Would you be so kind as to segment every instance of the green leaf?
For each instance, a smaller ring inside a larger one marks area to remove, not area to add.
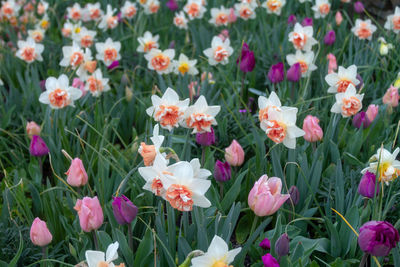
[[[250,227],[249,227],[252,223],[252,218],[254,217],[252,214],[248,213],[240,219],[235,231],[236,239],[236,241],[240,244],[241,244],[245,242],[250,231]]]
[[[248,170],[246,170],[243,172],[236,178],[234,183],[225,196],[222,201],[221,204],[222,207],[225,212],[231,207],[232,203],[234,203],[241,190],[241,187],[242,181]]]
[[[153,250],[153,243],[151,231],[148,228],[141,242],[140,243],[138,248],[136,252],[135,259],[133,266],[144,266],[145,261],[147,257],[152,254]]]
[[[20,238],[19,248],[16,254],[13,259],[12,259],[8,265],[10,267],[11,267],[17,266],[18,261],[22,253],[23,249],[23,240],[21,232],[19,232]]]

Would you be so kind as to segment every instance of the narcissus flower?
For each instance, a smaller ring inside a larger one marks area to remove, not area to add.
[[[76,88],[69,86],[69,82],[68,77],[63,73],[59,78],[51,77],[47,78],[45,85],[46,91],[42,93],[39,98],[39,101],[44,104],[49,104],[51,108],[56,109],[60,109],[65,107],[70,106],[74,107],[74,101],[80,98],[82,94],[82,91]]]
[[[219,7],[221,8],[211,8],[210,12],[211,14],[211,18],[209,21],[209,23],[213,24],[216,26],[227,26],[228,24],[228,15],[229,17],[230,10],[226,8],[223,6]]]
[[[151,14],[156,14],[158,11],[160,7],[160,2],[157,0],[147,0],[145,5],[143,5],[144,13],[148,15]]]
[[[358,85],[360,82],[357,78],[357,67],[356,65],[352,65],[347,68],[340,66],[339,67],[338,73],[332,73],[325,76],[325,80],[328,84],[330,86],[328,90],[328,93],[341,93],[346,92],[347,89],[350,84],[354,86],[354,87]]]
[[[46,2],[42,0],[40,0],[40,1],[37,6],[37,12],[39,15],[43,15],[47,10],[49,6],[50,5]]]
[[[99,251],[87,250],[85,253],[86,261],[89,267],[120,267],[126,266],[123,264],[121,264],[117,266],[114,265],[113,261],[117,260],[118,258],[118,254],[117,249],[118,251],[119,243],[117,242],[110,244],[107,249],[106,253]]]
[[[155,70],[157,73],[162,74],[167,74],[172,72],[173,70],[173,59],[175,56],[175,50],[171,49],[167,49],[163,51],[162,51],[158,49],[152,49],[151,51],[146,54],[145,53],[145,58],[148,62],[148,68],[151,70]]]
[[[254,8],[250,4],[241,2],[243,3],[236,3],[234,6],[235,10],[235,14],[243,20],[254,19],[256,18],[256,14]]]
[[[20,5],[13,0],[7,0],[9,1],[2,2],[2,5],[0,10],[2,15],[8,18],[9,19],[13,17],[17,16],[18,13],[21,7]]]
[[[183,12],[184,11],[180,11],[180,12],[175,13],[175,16],[173,21],[175,26],[176,26],[180,29],[188,29],[188,20]]]
[[[104,13],[101,9],[100,3],[96,2],[98,3],[88,3],[85,8],[84,16],[84,20],[87,21],[91,20],[94,21],[98,21],[103,17]]]
[[[73,36],[73,40],[77,43],[83,48],[87,48],[92,46],[94,42],[97,32],[96,31],[88,30],[87,28],[83,27],[82,27],[80,31],[76,34]]]
[[[131,19],[136,15],[137,11],[137,9],[136,4],[129,1],[126,1],[122,7],[121,8],[122,17],[124,18]]]
[[[272,14],[280,15],[283,7],[286,3],[286,0],[266,0],[262,5],[267,11],[267,13]]]
[[[383,56],[388,54],[390,50],[394,48],[392,44],[386,42],[386,40],[382,37],[381,36],[378,40],[380,43],[379,51],[382,56],[383,54]]]
[[[139,45],[137,49],[137,52],[147,53],[151,51],[153,49],[158,49],[159,47],[158,41],[159,37],[159,35],[154,35],[154,36],[148,31],[146,31],[143,36],[138,38]]]
[[[68,7],[67,10],[67,18],[72,20],[75,21],[81,20],[82,16],[82,9],[79,3],[75,3],[72,7]]]
[[[16,53],[16,56],[28,63],[32,63],[36,60],[38,61],[42,61],[43,59],[41,55],[44,49],[44,45],[36,43],[32,38],[28,37],[29,38],[25,41],[21,40],[17,42],[18,50]]]
[[[313,27],[311,26],[304,26],[304,27],[298,23],[296,23],[293,31],[289,33],[289,41],[293,43],[294,48],[298,50],[309,51],[310,51],[313,45],[317,44],[317,42],[313,37]]]
[[[164,94],[161,98],[155,94],[151,98],[152,102],[152,106],[147,109],[146,112],[148,115],[153,117],[156,121],[160,123],[161,127],[169,130],[170,131],[174,128],[179,126],[179,124],[183,118],[185,112],[189,104],[189,99],[187,99],[180,101],[177,93],[171,88],[167,88]]]
[[[387,19],[387,20],[384,26],[385,29],[391,30],[395,33],[397,34],[400,33],[400,8],[398,5],[395,9],[395,10],[394,14],[388,16]]]
[[[395,159],[400,151],[397,147],[393,153],[391,153],[387,150],[383,148],[379,148],[376,154],[373,155],[369,160],[370,163],[369,166],[361,171],[362,174],[365,174],[367,171],[375,174],[376,172],[378,175],[378,180],[386,183],[387,184],[391,181],[397,178],[400,174],[400,161]]]
[[[85,90],[91,92],[92,96],[96,97],[100,96],[103,92],[107,92],[111,89],[108,83],[109,79],[108,78],[104,78],[100,69],[97,69],[92,75],[88,77],[86,81]]]
[[[78,199],[74,207],[74,208],[78,213],[80,224],[83,231],[88,232],[98,229],[102,224],[104,220],[103,210],[102,209],[99,201],[96,195],[95,197],[92,198],[88,197],[84,197],[82,200]]]
[[[273,91],[268,98],[261,96],[258,99],[259,115],[259,119],[260,123],[268,121],[269,117],[268,118],[268,113],[269,109],[274,109],[280,111],[281,111],[281,103],[279,98],[275,92]]]
[[[190,20],[202,18],[206,10],[205,8],[202,4],[202,0],[188,0],[187,4],[185,5],[183,9],[187,14]]]
[[[329,2],[329,0],[316,0],[315,4],[312,8],[312,9],[314,12],[314,16],[316,19],[320,18],[324,18],[329,14],[331,6]]]
[[[173,62],[174,66],[174,73],[177,74],[185,75],[186,73],[189,75],[197,75],[199,72],[197,68],[195,66],[197,62],[197,60],[189,60],[189,59],[186,55],[182,54],[180,54],[178,60],[174,60]]]
[[[138,151],[143,158],[145,166],[149,166],[153,165],[156,155],[160,153],[160,148],[164,140],[164,136],[160,135],[159,134],[159,127],[157,123],[154,127],[153,132],[153,137],[150,138],[153,144],[154,145],[146,145],[143,141],[141,144],[138,150]]]
[[[41,220],[40,218],[36,217],[33,222],[30,229],[30,238],[33,244],[43,247],[43,246],[47,246],[52,240],[52,235],[47,227],[46,222]]]
[[[106,66],[107,66],[111,65],[114,61],[122,59],[121,58],[121,54],[120,56],[119,52],[121,48],[121,44],[119,41],[113,42],[112,38],[107,38],[105,42],[99,42],[95,44],[96,49],[98,54],[96,55],[96,59],[103,61]]]
[[[194,105],[190,106],[186,109],[182,123],[183,127],[193,129],[192,133],[196,133],[211,132],[211,125],[217,125],[217,121],[215,120],[215,116],[219,113],[221,106],[209,106],[204,96],[200,96]]]
[[[172,174],[168,169],[167,165],[167,161],[160,153],[156,153],[152,166],[146,165],[146,167],[141,167],[138,169],[139,173],[146,182],[142,189],[148,190],[157,196],[164,197],[166,190],[164,189],[162,181],[161,182],[160,177],[168,173]]]
[[[356,19],[355,25],[351,30],[359,39],[363,40],[367,39],[368,40],[372,40],[372,36],[373,34],[377,29],[377,27],[371,23],[371,20],[369,19],[366,20]]]
[[[347,90],[343,93],[339,93],[335,94],[336,102],[333,106],[332,105],[331,112],[336,113],[341,113],[344,118],[352,116],[356,114],[361,110],[362,106],[362,101],[364,94],[357,94],[356,90],[353,84],[349,84]]]
[[[217,36],[214,36],[211,43],[211,47],[203,51],[204,55],[208,56],[208,61],[211,66],[216,65],[220,63],[220,64],[225,65],[229,62],[229,56],[233,54],[233,49],[230,45],[230,41],[228,37],[224,40]]]
[[[42,29],[38,27],[36,27],[36,28],[32,30],[28,30],[28,36],[33,39],[36,43],[41,43],[44,38],[45,34],[45,30]]]
[[[240,247],[232,250],[229,250],[228,246],[224,240],[220,237],[215,235],[211,242],[210,246],[208,247],[207,251],[204,255],[193,258],[191,261],[192,264],[191,267],[218,267],[233,266],[228,264],[233,262],[235,257],[240,253],[241,249]]]
[[[85,53],[83,49],[75,42],[74,41],[72,46],[65,46],[62,48],[63,54],[63,58],[60,63],[60,66],[64,67],[68,67],[69,66],[73,68],[71,69],[75,69],[81,66],[85,61],[85,57],[92,56],[88,49],[86,53]]]
[[[116,8],[113,9],[111,5],[107,5],[107,9],[105,14],[103,15],[99,24],[98,23],[98,27],[104,31],[105,31],[108,29],[113,29],[117,27],[118,25],[118,17],[115,15],[114,15],[117,10]]]
[[[291,66],[297,63],[301,64],[300,65],[301,73],[302,77],[307,77],[311,75],[311,72],[317,69],[316,65],[313,63],[314,59],[314,52],[312,51],[305,52],[301,52],[301,50],[297,50],[295,54],[290,54],[286,56],[286,59],[289,65]]]

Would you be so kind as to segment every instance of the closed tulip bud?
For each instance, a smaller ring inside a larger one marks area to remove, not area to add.
[[[366,115],[369,121],[372,123],[375,119],[379,111],[379,106],[377,105],[372,104],[368,106],[366,113]]]
[[[29,138],[31,139],[33,135],[40,135],[41,129],[41,127],[33,121],[29,122],[28,122],[26,126],[26,131],[28,135]]]
[[[229,163],[227,162],[224,163],[218,160],[217,160],[214,167],[214,177],[216,181],[221,182],[225,182],[231,179],[231,169]]]
[[[31,140],[30,147],[30,153],[32,156],[39,157],[46,155],[49,153],[49,150],[46,144],[43,139],[39,136],[37,135],[33,135]]]
[[[250,192],[248,196],[248,202],[249,206],[258,217],[266,216],[274,214],[285,202],[290,196],[289,194],[281,194],[282,184],[281,179],[277,177],[272,177],[270,178],[266,175],[262,175],[259,179],[254,185]]]
[[[284,72],[284,66],[282,62],[279,62],[278,64],[272,65],[268,73],[268,77],[271,82],[274,83],[279,83],[283,81],[285,73]]]
[[[340,11],[337,11],[336,16],[335,14],[335,19],[337,26],[340,26],[343,20],[343,19],[342,15]]]
[[[228,16],[228,23],[232,23],[236,22],[237,18],[236,13],[235,15],[235,10],[234,8],[230,8],[230,10]]]
[[[358,113],[353,117],[353,126],[359,129],[362,125],[364,129],[370,127],[368,126],[372,123],[370,122],[366,115],[366,112],[362,111]]]
[[[88,176],[86,172],[82,162],[79,158],[74,158],[76,159],[73,159],[70,166],[68,170],[65,174],[67,175],[67,183],[72,186],[78,187],[83,186],[88,182]]]
[[[388,222],[384,221],[370,221],[361,226],[359,232],[358,243],[362,251],[377,257],[385,256],[389,255],[391,249],[396,247],[396,246],[399,241],[399,234],[397,229],[393,227],[393,225]]]
[[[80,224],[83,231],[88,232],[98,229],[102,225],[104,218],[103,212],[98,199],[97,196],[93,198],[88,197],[84,197],[82,200],[78,199],[74,208],[78,213]]]
[[[269,250],[271,246],[270,244],[270,240],[267,238],[263,239],[260,243],[259,246],[265,250]]]
[[[368,171],[361,177],[360,183],[358,187],[358,193],[363,196],[368,198],[372,198],[374,197],[374,191],[376,192],[375,196],[379,194],[379,186],[376,186],[376,176],[375,174]]]
[[[307,115],[303,122],[303,131],[305,132],[304,139],[309,142],[315,142],[323,139],[323,132],[321,128],[318,123],[319,123],[319,119],[316,117],[309,115]]]
[[[236,140],[233,140],[230,146],[225,149],[225,158],[228,163],[232,166],[239,166],[243,164],[244,160],[244,150]]]
[[[359,14],[364,12],[364,6],[362,2],[360,1],[358,1],[354,3],[354,9],[356,13],[360,13]]]
[[[391,107],[397,107],[399,103],[399,97],[398,88],[395,87],[391,85],[389,89],[388,89],[383,97],[383,103],[386,104]]]
[[[169,0],[166,4],[167,7],[172,11],[176,11],[179,7],[177,2],[175,1],[177,0]]]
[[[275,244],[275,250],[276,254],[280,257],[285,256],[289,254],[289,238],[287,234],[285,233],[278,238],[278,239]]]
[[[268,253],[263,256],[262,255],[262,260],[264,267],[278,267],[280,266],[277,260],[269,253]]]
[[[288,22],[287,20],[288,25],[293,26],[296,24],[297,20],[296,16],[293,14],[291,14],[288,18]]]
[[[336,39],[336,35],[334,31],[332,30],[331,30],[325,35],[324,39],[324,43],[329,46],[334,44],[334,43]]]
[[[303,25],[301,26],[313,26],[313,19],[311,17],[308,17],[304,18],[301,24]]]
[[[33,244],[42,247],[48,245],[52,240],[52,235],[48,229],[45,221],[42,221],[40,218],[36,217],[33,222],[30,229],[30,238]]]
[[[337,69],[337,61],[335,55],[334,55],[331,53],[330,52],[327,56],[328,62],[328,74],[335,72]]]
[[[86,96],[87,91],[85,89],[85,83],[78,78],[74,78],[72,83],[72,87],[79,89],[82,91],[82,98],[85,94]]]
[[[300,197],[300,194],[298,188],[295,186],[291,186],[289,190],[289,192],[290,198],[285,202],[290,205],[293,203],[293,205],[297,205],[299,201]]]
[[[125,224],[129,224],[135,219],[138,212],[138,209],[126,196],[122,195],[119,197],[113,197],[112,207],[113,209],[114,216],[118,223],[122,225]]]
[[[214,131],[212,127],[210,127],[211,131],[209,132],[199,133],[199,131],[196,135],[196,141],[199,145],[204,146],[210,146],[214,144],[215,144],[215,136]]]
[[[296,82],[300,80],[301,76],[301,69],[300,62],[299,64],[298,62],[294,64],[288,69],[286,77],[288,81]]]
[[[247,43],[244,43],[242,47],[241,54],[237,60],[237,64],[240,64],[240,70],[245,73],[253,71],[253,70],[255,66],[255,61],[254,52],[250,50]]]

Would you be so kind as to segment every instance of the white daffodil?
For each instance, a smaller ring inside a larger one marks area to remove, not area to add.
[[[158,11],[160,7],[160,2],[157,0],[147,0],[145,5],[143,5],[144,11],[144,13],[148,15],[151,14],[156,14]]]
[[[152,106],[147,109],[146,112],[149,116],[152,116],[156,121],[160,123],[162,128],[168,129],[170,131],[174,128],[179,126],[179,124],[183,118],[184,113],[189,105],[189,99],[187,99],[180,101],[177,93],[171,88],[167,88],[164,94],[161,98],[155,94],[151,98],[152,102]]]
[[[73,35],[73,40],[77,43],[82,47],[84,48],[88,48],[92,46],[94,42],[95,37],[97,33],[96,31],[89,30],[85,27],[82,27],[79,32],[79,33]]]
[[[120,56],[119,52],[121,48],[121,44],[119,41],[113,42],[112,38],[107,38],[105,42],[103,43],[96,43],[95,45],[97,52],[96,59],[103,61],[106,66],[112,65],[111,64],[115,61],[121,59],[121,54]]]
[[[101,6],[99,2],[95,2],[97,3],[88,3],[85,8],[83,14],[84,12],[83,18],[84,16],[84,21],[90,21],[90,20],[94,21],[98,21],[104,16],[104,12],[101,10]]]
[[[377,27],[371,23],[371,20],[369,19],[366,20],[356,19],[355,25],[351,30],[359,39],[363,40],[367,39],[368,40],[372,40],[372,36],[373,34],[377,29]]]
[[[301,24],[297,23],[296,23],[293,31],[289,33],[288,38],[289,36],[289,41],[293,43],[294,48],[298,50],[309,51],[310,51],[313,45],[317,44],[317,42],[313,37],[313,27],[311,26],[304,26],[304,28]]]
[[[354,86],[357,86],[360,82],[357,78],[357,67],[356,65],[352,65],[347,68],[347,69],[342,66],[339,66],[338,73],[332,73],[325,76],[325,80],[328,84],[330,86],[328,90],[328,93],[342,93],[346,91],[350,83]]]
[[[160,177],[165,190],[165,198],[171,205],[174,208],[181,211],[191,211],[194,205],[205,208],[212,206],[210,202],[204,195],[211,185],[211,181],[203,179],[195,179],[192,166],[189,162],[181,161],[170,166],[173,171],[171,174],[165,172],[165,175]]]
[[[227,26],[228,24],[228,17],[230,12],[231,11],[223,6],[220,6],[220,8],[211,8],[210,12],[211,14],[211,18],[208,22],[216,26]]]
[[[314,16],[316,19],[320,18],[324,18],[329,14],[331,6],[329,2],[329,0],[316,0],[315,4],[312,8],[312,9],[314,12]]]
[[[343,117],[348,117],[352,116],[356,114],[361,110],[362,106],[362,101],[364,94],[357,94],[355,87],[351,84],[349,84],[347,90],[343,93],[339,93],[335,94],[336,102],[333,106],[332,105],[331,112],[336,113],[341,113]]]
[[[388,182],[393,180],[397,178],[400,174],[400,161],[396,160],[397,156],[400,150],[398,147],[391,153],[387,150],[383,148],[378,148],[377,153],[372,156],[369,161],[370,162],[369,166],[361,171],[362,174],[364,174],[368,171],[372,173],[377,174],[379,181],[382,181],[388,184]]]
[[[153,165],[153,163],[157,154],[160,154],[160,148],[164,140],[164,136],[160,135],[159,134],[159,126],[157,123],[154,127],[153,132],[153,136],[150,138],[153,144],[154,145],[148,145],[143,142],[141,144],[138,150],[139,154],[143,157],[144,163],[145,166],[149,166]],[[164,156],[164,154],[161,155]]]
[[[121,13],[123,18],[131,19],[136,15],[137,11],[137,9],[136,4],[129,1],[126,1],[122,7],[121,8]]]
[[[79,3],[75,3],[72,7],[68,7],[67,10],[67,18],[72,20],[75,21],[81,20],[82,16],[82,9]]]
[[[388,51],[394,48],[394,47],[391,43],[387,43],[385,39],[383,37],[379,37],[378,40],[379,43],[380,41],[380,46],[379,51],[382,56],[383,54],[383,56],[388,54],[390,52]]]
[[[200,96],[194,105],[188,107],[184,114],[184,118],[182,122],[183,127],[193,129],[192,133],[196,133],[211,132],[211,125],[217,125],[217,121],[215,120],[215,116],[219,113],[221,106],[208,106],[207,102],[204,96]]]
[[[196,179],[206,179],[212,174],[209,170],[202,168],[200,162],[198,158],[195,158],[190,161],[193,171],[193,178]],[[172,165],[168,167],[168,170],[173,173],[176,172],[175,167],[178,165]]]
[[[118,258],[118,252],[117,252],[119,245],[119,244],[116,240],[116,242],[109,245],[107,249],[106,253],[105,253],[101,251],[87,250],[85,253],[86,260],[88,265],[88,267],[97,267],[101,266],[114,267],[119,267],[114,265],[113,261],[117,260]],[[125,266],[121,264],[120,266]]]
[[[73,68],[71,69],[75,69],[77,68],[83,64],[85,60],[85,53],[83,49],[75,42],[74,41],[72,46],[66,46],[62,47],[63,54],[63,58],[59,64],[59,65],[63,67],[67,67],[69,66]],[[86,57],[91,56],[91,55],[87,54]],[[87,51],[85,52],[90,53],[88,49]]]
[[[253,9],[257,8],[258,6],[257,0],[240,0],[239,2],[241,3],[250,5]]]
[[[174,19],[173,21],[175,26],[176,26],[180,29],[188,29],[188,20],[183,12],[184,11],[180,11],[180,12],[175,13]]]
[[[48,9],[49,5],[50,4],[42,0],[40,0],[40,2],[38,4],[37,9],[37,13],[40,15],[42,15],[46,13]]]
[[[93,74],[86,79],[85,90],[91,92],[92,96],[96,97],[100,96],[103,92],[107,92],[111,89],[108,83],[109,79],[108,78],[104,78],[100,69],[97,69]]]
[[[67,76],[63,74],[59,78],[51,77],[47,78],[45,83],[46,91],[42,93],[39,98],[39,101],[44,104],[49,104],[51,108],[55,109],[59,109],[63,108],[67,106],[74,106],[74,101],[78,99],[82,96],[82,91],[76,88],[69,86],[69,81]]]
[[[146,31],[143,36],[138,38],[139,45],[136,51],[139,52],[143,53],[147,53],[151,51],[153,49],[158,49],[159,47],[158,41],[159,39],[159,35],[154,35],[154,36],[148,31]]]
[[[400,33],[400,8],[398,5],[395,9],[395,10],[394,14],[388,16],[387,19],[387,20],[384,26],[385,29],[391,30],[395,33],[397,34]]]
[[[34,40],[35,42],[40,43],[44,38],[45,34],[45,30],[39,27],[36,27],[36,28],[32,30],[28,30],[28,36]]]
[[[106,13],[103,15],[99,24],[98,27],[104,31],[105,31],[108,29],[113,29],[117,27],[118,25],[118,17],[115,15],[113,14],[118,10],[115,8],[113,9],[111,5],[108,4]]]
[[[240,3],[236,3],[234,6],[235,11],[235,15],[239,17],[244,20],[253,19],[255,19],[256,18],[256,14],[255,9],[257,7],[257,3],[255,1],[255,5],[249,4],[251,3],[242,2]]]
[[[142,189],[147,190],[153,193],[157,196],[161,196],[161,197],[165,198],[165,193],[166,191],[160,178],[167,173],[172,174],[169,170],[167,165],[168,163],[166,159],[159,153],[157,153],[152,166],[140,167],[138,170],[139,173],[146,182]]]
[[[296,54],[290,54],[286,56],[286,59],[289,65],[291,66],[296,63],[299,63],[301,68],[302,77],[309,77],[312,71],[316,70],[317,68],[315,64],[313,63],[314,59],[314,52],[312,51],[308,51],[303,53],[301,50],[296,50]]]
[[[296,126],[296,122],[298,109],[293,107],[282,107],[280,111],[275,109],[268,109],[268,121],[262,121],[260,125],[261,129],[264,130],[268,137],[274,142],[278,144],[283,143],[287,147],[291,149],[295,149],[296,145],[296,138],[303,136],[305,132]]]
[[[259,118],[260,122],[265,121],[265,122],[269,120],[268,114],[268,110],[271,108],[276,110],[281,111],[281,103],[279,98],[275,92],[273,91],[268,98],[267,98],[263,96],[259,96],[258,100],[259,114]]]
[[[197,75],[199,72],[197,68],[195,66],[197,62],[197,60],[189,60],[187,56],[183,54],[180,54],[178,60],[174,60],[173,65],[174,63],[174,73],[177,74],[185,75],[186,73],[189,75]]]
[[[1,15],[6,17],[9,19],[13,17],[16,17],[21,7],[20,5],[13,0],[8,0],[3,2],[0,10]]]
[[[211,43],[211,47],[203,51],[204,55],[208,56],[208,61],[211,66],[216,65],[220,63],[220,64],[225,65],[229,62],[229,56],[231,56],[233,52],[233,48],[230,45],[230,41],[228,37],[224,40],[217,36],[214,36]]]
[[[224,240],[220,237],[215,235],[211,242],[211,243],[207,251],[204,255],[196,257],[191,260],[191,267],[228,267],[232,265],[228,265],[233,262],[235,257],[240,253],[241,249],[240,247],[232,250],[229,250],[228,246]]]
[[[163,51],[162,51],[158,49],[152,49],[144,56],[148,63],[148,67],[150,70],[154,70],[159,74],[168,74],[172,72],[174,68],[173,69],[173,64],[172,62],[175,56],[175,50],[173,49],[167,49]]]
[[[42,61],[43,59],[41,55],[44,49],[44,45],[36,43],[32,38],[28,37],[29,38],[25,41],[21,40],[17,42],[18,49],[16,53],[16,56],[21,59],[28,63],[32,63],[36,60],[38,61]]]
[[[204,6],[202,4],[202,0],[188,0],[187,4],[185,5],[183,9],[187,14],[189,18],[189,20],[197,19],[201,19],[203,16],[206,10]]]
[[[267,13],[272,14],[280,15],[283,7],[286,3],[286,0],[266,0],[262,5],[267,11]]]

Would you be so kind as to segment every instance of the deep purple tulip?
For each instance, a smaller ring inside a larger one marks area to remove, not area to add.
[[[45,86],[46,80],[41,80],[39,84],[39,85],[41,89],[41,91],[46,91],[46,87]]]
[[[115,219],[116,219],[118,223],[122,225],[125,224],[129,224],[135,219],[138,212],[138,209],[126,196],[122,195],[117,197],[113,197],[112,207]]]
[[[211,128],[211,132],[197,133],[196,136],[196,141],[199,145],[204,146],[210,146],[214,144],[215,144],[215,136],[214,131],[212,127],[209,128]]]
[[[329,46],[334,44],[334,43],[336,39],[336,35],[334,31],[332,30],[331,30],[325,35],[324,39],[324,43]]]
[[[313,19],[311,17],[308,17],[304,18],[301,24],[303,25],[301,26],[313,26]]]
[[[366,112],[364,111],[362,111],[358,113],[353,117],[353,126],[359,129],[362,125],[364,129],[369,127],[372,122],[370,121],[366,115]]]
[[[301,76],[301,68],[300,63],[295,63],[289,68],[287,72],[286,77],[288,81],[296,82],[300,80]]]
[[[396,247],[399,240],[399,235],[398,230],[393,227],[393,225],[385,221],[369,221],[361,227],[359,232],[358,243],[361,249],[361,250],[374,256],[387,256],[390,252],[392,248]]]
[[[215,180],[219,182],[223,182],[227,181],[231,179],[231,169],[229,163],[227,162],[224,163],[218,160],[217,160],[214,167],[214,176]]]
[[[380,194],[379,193],[379,186],[376,186],[376,176],[375,174],[368,171],[361,177],[360,183],[358,187],[358,193],[363,196],[369,198],[373,198],[374,196],[374,190],[376,190],[376,195]]]
[[[244,43],[242,47],[241,54],[239,58],[237,60],[237,64],[241,63],[240,64],[240,70],[243,72],[252,72],[255,66],[255,61],[254,52],[250,50],[247,43]]]
[[[364,83],[362,77],[358,74],[357,73],[356,79],[360,81],[360,82],[356,87],[357,90],[360,90],[362,87]]]
[[[122,22],[122,14],[120,11],[117,15],[118,21],[118,23]]]
[[[119,61],[117,60],[115,61],[114,61],[107,67],[110,71],[111,70],[119,66]]]
[[[360,1],[358,1],[354,3],[354,9],[356,13],[360,13],[359,14],[364,12],[364,6],[362,2]]]
[[[32,156],[39,157],[46,155],[49,153],[49,150],[46,144],[43,139],[39,136],[37,135],[33,135],[31,140],[30,147],[30,153]]]
[[[273,83],[278,83],[283,81],[284,79],[284,64],[281,62],[278,63],[274,65],[272,65],[269,71],[268,76],[269,80]]]
[[[293,26],[296,24],[297,20],[296,16],[293,14],[291,14],[288,18],[288,22],[287,20],[288,25]]]
[[[175,1],[177,0],[169,0],[166,4],[167,7],[172,11],[176,11],[179,7],[177,2]]]
[[[269,253],[265,254],[267,255],[262,256],[262,261],[264,265],[264,267],[278,267],[280,266],[277,260]]]
[[[267,238],[263,239],[260,243],[259,246],[265,250],[269,250],[271,245],[270,244],[270,240]]]
[[[275,244],[275,251],[278,256],[281,257],[289,254],[289,238],[287,234],[285,233],[278,238],[278,239]]]
[[[293,201],[293,205],[297,205],[299,201],[300,197],[298,188],[295,186],[291,186],[289,190],[290,199],[286,200],[286,204],[287,204],[291,205]]]

